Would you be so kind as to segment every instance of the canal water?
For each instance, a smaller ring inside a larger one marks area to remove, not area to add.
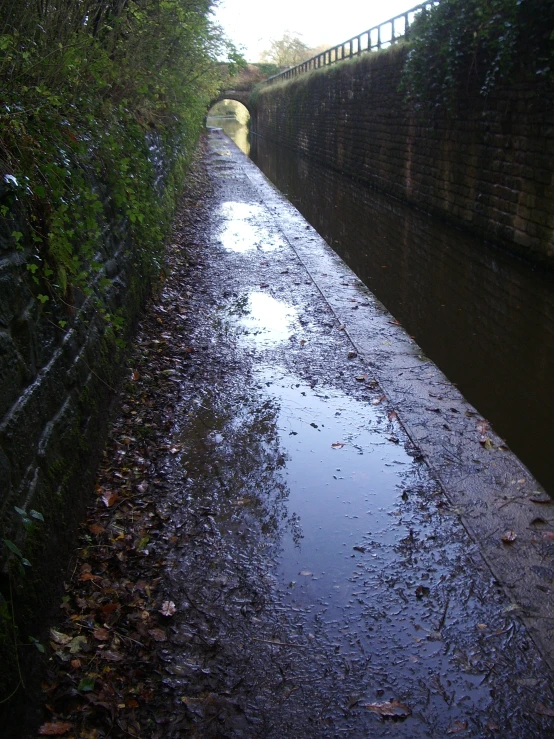
[[[248,146],[246,127],[223,120],[210,125],[220,125],[349,265],[438,366],[490,423],[551,494],[554,490],[554,466],[551,461],[554,402],[554,276],[530,265],[434,218],[424,212],[382,194],[294,152],[278,148],[265,138],[253,135]]]

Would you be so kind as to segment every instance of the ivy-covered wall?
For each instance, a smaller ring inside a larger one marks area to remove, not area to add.
[[[121,374],[125,346],[140,307],[151,286],[154,269],[146,267],[130,235],[129,222],[115,210],[109,191],[102,196],[104,208],[97,257],[99,267],[94,279],[102,282],[105,307],[118,317],[118,332],[114,332],[97,304],[94,290],[88,296],[75,289],[72,306],[56,307],[36,300],[36,289],[28,269],[29,248],[14,245],[13,230],[26,231],[26,222],[4,221],[0,236],[0,497],[0,520],[4,543],[0,581],[0,693],[4,700],[19,685],[17,696],[24,696],[19,671],[26,673],[30,661],[38,668],[41,659],[30,637],[40,640],[45,616],[60,599],[59,585],[63,582],[67,553],[78,522],[82,518],[105,437],[108,415]],[[1,185],[0,198],[9,196],[9,183]],[[22,703],[8,704],[12,717]],[[90,183],[100,191],[101,183]]]
[[[252,98],[254,132],[316,159],[320,163],[403,200],[530,258],[554,265],[554,96],[547,80],[519,77],[510,82],[500,82],[484,96],[476,83],[459,91],[449,107],[415,106],[407,101],[402,84],[407,47],[400,46],[384,52],[368,55],[308,74],[289,82],[263,86]],[[318,183],[313,183],[315,197]]]

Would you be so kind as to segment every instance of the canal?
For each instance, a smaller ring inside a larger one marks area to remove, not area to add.
[[[384,195],[292,151],[276,147],[268,140],[258,136],[247,137],[247,127],[229,119],[211,119],[207,124],[221,126],[337,252],[464,395],[492,425],[550,493],[554,494],[554,466],[550,459],[553,438],[554,386],[554,276],[397,200]]]

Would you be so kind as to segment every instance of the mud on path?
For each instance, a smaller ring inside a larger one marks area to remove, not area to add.
[[[97,488],[97,500],[82,531],[60,617],[51,632],[42,731],[69,737],[361,737],[540,737],[554,735],[554,702],[550,673],[500,585],[496,581],[420,453],[410,441],[389,402],[280,228],[278,215],[269,210],[229,141],[213,133],[190,179],[169,249],[166,281],[141,324]]]

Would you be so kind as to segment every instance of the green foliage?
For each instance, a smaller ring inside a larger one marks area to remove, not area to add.
[[[281,71],[280,67],[277,64],[268,62],[262,62],[257,65],[263,74],[268,77],[275,75]]]
[[[204,111],[221,84],[220,60],[227,61],[226,70],[233,70],[242,60],[209,20],[210,0],[59,0],[55,3],[32,0],[3,0],[0,4],[0,160],[4,187],[1,193],[2,214],[16,224],[27,221],[27,233],[13,229],[13,244],[26,253],[29,281],[41,306],[51,312],[56,324],[65,328],[73,314],[73,305],[92,296],[100,309],[110,282],[101,278],[106,255],[102,253],[101,236],[105,223],[116,215],[132,234],[138,266],[146,276],[159,266],[160,248],[168,228],[179,183],[174,174],[182,172],[203,123]],[[162,192],[152,150],[153,137],[161,159],[169,165]]]
[[[441,0],[440,3],[420,13],[410,31],[410,49],[406,64],[403,85],[411,98],[417,105],[427,104],[450,108],[460,92],[476,86],[484,96],[501,80],[509,80],[520,74],[554,80],[554,3],[541,0]]]

